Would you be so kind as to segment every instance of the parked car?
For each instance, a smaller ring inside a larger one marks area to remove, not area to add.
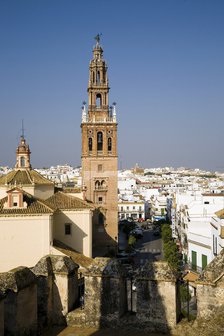
[[[143,230],[139,228],[136,228],[130,232],[130,235],[132,235],[136,237],[136,238],[140,238],[143,237]]]
[[[159,236],[160,235],[160,231],[157,229],[155,229],[153,233],[154,236]]]

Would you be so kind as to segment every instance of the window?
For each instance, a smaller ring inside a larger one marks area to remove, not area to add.
[[[133,206],[133,210],[135,210],[135,206]]]
[[[15,207],[19,206],[19,202],[20,204],[19,199],[19,195],[18,194],[14,194],[13,196],[12,194],[12,201],[13,207]]]
[[[89,138],[88,142],[89,150],[90,151],[92,151],[92,138]]]
[[[129,206],[127,206],[127,210],[129,210]]]
[[[103,170],[103,166],[104,165],[100,164],[98,166],[98,172],[101,172]]]
[[[25,158],[23,157],[20,158],[20,163],[21,167],[25,167]]]
[[[213,253],[216,257],[217,253],[217,236],[216,238],[214,234],[213,237]]]
[[[110,138],[108,138],[108,151],[111,151],[112,149],[112,139]]]
[[[121,206],[121,211],[123,211],[123,206]]]
[[[100,73],[101,72],[97,71],[97,84],[101,83],[100,82]]]
[[[207,265],[207,256],[202,254],[202,271]]]
[[[106,189],[106,184],[105,180],[102,180],[101,183],[101,189]]]
[[[209,201],[205,201],[204,204],[209,204]]]
[[[71,235],[71,224],[70,223],[66,223],[65,226],[65,235]]]
[[[97,107],[101,107],[102,105],[102,101],[101,94],[97,94],[96,97],[96,105]]]
[[[98,197],[98,203],[101,204],[103,203],[103,197]]]
[[[100,181],[98,179],[95,183],[95,189],[100,189]]]
[[[139,205],[139,211],[143,210],[142,209],[141,205],[140,207]]]
[[[192,270],[197,270],[197,252],[193,251],[191,251],[192,253]]]
[[[102,151],[103,147],[103,133],[102,132],[98,132],[97,135],[97,149],[98,151]]]

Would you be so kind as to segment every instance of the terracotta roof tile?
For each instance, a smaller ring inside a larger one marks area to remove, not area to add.
[[[89,209],[93,207],[86,202],[76,197],[72,196],[69,195],[59,191],[60,192],[57,192],[52,196],[46,200],[47,204],[51,207],[57,208],[63,210],[70,210]]]
[[[53,185],[53,182],[52,182],[34,170],[30,170],[26,169],[27,170],[14,170],[5,175],[0,177],[0,185],[6,185],[4,184],[10,185],[8,184],[15,185],[23,185],[23,186],[36,184],[47,185]]]
[[[220,218],[220,219],[224,219],[224,209],[220,210],[216,212],[215,211],[216,216]]]
[[[22,190],[21,190],[23,194],[23,202],[27,202],[27,207],[20,208],[18,207],[4,208],[4,204],[7,202],[8,198],[7,196],[1,199],[0,202],[0,216],[7,216],[24,215],[43,214],[52,213],[56,210],[54,208],[49,206],[50,205],[46,203],[46,201],[38,199],[28,193],[27,193]]]

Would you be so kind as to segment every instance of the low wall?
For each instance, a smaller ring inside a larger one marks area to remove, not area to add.
[[[196,292],[197,300],[197,317],[202,318],[208,318],[218,308],[223,305],[224,301],[224,248],[217,257],[213,259],[213,261],[209,264],[207,266],[203,271],[199,278],[196,282],[197,288]]]
[[[19,267],[9,272],[0,274],[0,336],[5,334],[21,336],[24,335],[39,335],[44,326],[65,324],[65,315],[74,308],[78,300],[78,266],[69,258],[65,256],[50,256],[43,257],[32,270],[25,267]]]
[[[176,275],[172,271],[166,262],[155,262],[151,263],[147,263],[138,274],[136,286],[137,288],[137,304],[136,308],[137,312],[136,317],[140,324],[146,328],[155,331],[160,331],[165,332],[176,326],[180,313],[180,307]]]
[[[197,283],[197,317],[204,318],[208,318],[212,313],[216,311],[218,307],[222,306],[224,302],[224,275],[216,284],[212,283]]]
[[[2,273],[0,277],[0,289],[5,293],[3,317],[1,315],[1,319],[4,319],[4,333],[11,335],[22,335],[31,334],[35,335],[37,331],[37,290],[36,279],[35,275],[31,271],[31,270],[25,267],[19,267],[6,273]]]
[[[125,280],[123,276],[123,271],[118,261],[114,259],[104,258],[95,258],[95,259],[85,276],[85,293],[84,297],[85,303],[85,320],[87,325],[102,326],[110,325],[111,323],[116,324],[125,311],[127,306],[125,293],[126,289],[125,284]]]

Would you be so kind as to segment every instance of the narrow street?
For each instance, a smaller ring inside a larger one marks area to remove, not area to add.
[[[162,258],[162,243],[161,234],[155,235],[155,230],[154,232],[153,227],[148,228],[150,229],[144,230],[143,231],[143,237],[137,240],[135,247],[136,254],[134,257],[134,261],[135,267],[138,267],[144,265],[147,260],[155,261],[157,260],[161,260]],[[122,228],[120,228],[119,233],[119,248],[120,250],[124,250],[127,248],[128,244],[126,234],[123,233]]]
[[[156,236],[155,237],[154,232],[152,228],[143,231],[143,238],[138,240],[136,244],[136,248],[137,254],[135,257],[135,261],[139,266],[144,265],[147,260],[155,261],[157,260],[161,260],[162,258],[162,240],[160,235]]]

